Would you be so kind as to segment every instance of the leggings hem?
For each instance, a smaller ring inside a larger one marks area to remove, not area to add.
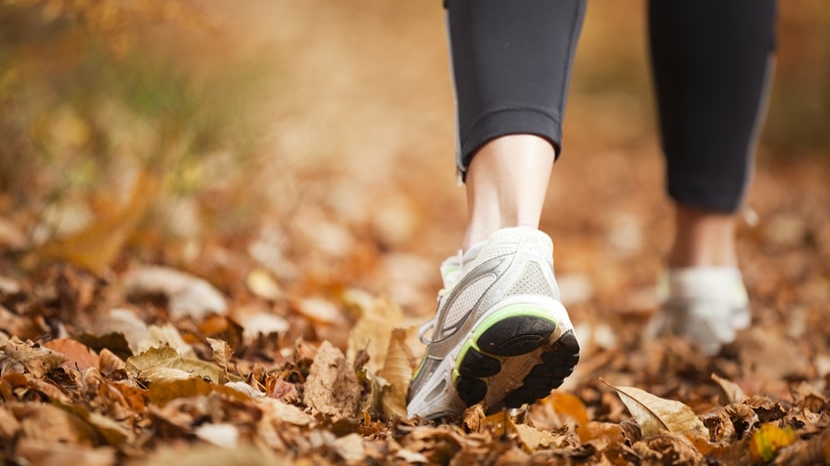
[[[561,152],[561,142],[562,134],[560,121],[542,109],[526,107],[517,107],[494,110],[479,118],[469,131],[465,131],[466,137],[461,143],[459,156],[457,162],[457,169],[463,180],[466,176],[467,169],[473,157],[479,149],[489,142],[500,137],[515,134],[532,134],[547,140],[553,147],[557,158]]]

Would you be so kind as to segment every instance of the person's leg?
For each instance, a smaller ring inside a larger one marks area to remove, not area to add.
[[[722,267],[737,267],[736,244],[737,215],[733,213],[725,213],[705,208],[699,208],[681,204],[675,204],[675,235],[673,244],[667,259],[668,267],[673,269],[689,267],[711,266]]]
[[[775,0],[697,0],[667,2],[651,0],[648,8],[651,53],[663,148],[666,159],[667,189],[676,207],[674,242],[668,258],[669,274],[669,311],[684,316],[672,324],[674,331],[688,334],[701,342],[710,353],[734,337],[734,328],[728,328],[730,319],[739,327],[748,324],[746,300],[737,266],[735,247],[736,213],[742,204],[751,172],[752,159],[765,109],[775,46]],[[708,301],[699,308],[717,309],[712,299],[728,302],[728,307],[741,309],[719,309],[720,316],[708,311],[706,325],[690,323],[689,310],[679,309],[692,301]],[[731,281],[728,287],[736,292],[711,290]]]
[[[462,248],[467,251],[472,245],[483,241],[500,228],[519,226],[538,228],[542,209],[555,157],[554,149],[550,142],[535,135],[520,134],[498,137],[481,148],[472,160],[466,178],[467,203],[468,207],[467,227]]]
[[[578,359],[579,349],[567,311],[560,302],[553,271],[551,238],[537,229],[554,159],[561,147],[562,116],[574,50],[584,14],[585,0],[446,0],[457,109],[458,139],[457,170],[467,187],[468,222],[462,246],[463,255],[446,260],[441,269],[446,289],[441,291],[435,319],[422,329],[432,329],[427,350],[408,393],[408,414],[436,418],[460,415],[465,408],[482,401],[487,409],[519,406],[547,395],[571,372]]]

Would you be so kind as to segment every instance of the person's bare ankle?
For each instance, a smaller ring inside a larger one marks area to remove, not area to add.
[[[668,264],[670,268],[682,268],[700,266],[737,266],[737,260],[735,239],[736,221],[735,215],[684,206],[677,206],[675,240],[668,258]]]

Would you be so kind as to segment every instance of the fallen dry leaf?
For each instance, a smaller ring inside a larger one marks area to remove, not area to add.
[[[20,424],[15,417],[7,408],[0,406],[0,438],[5,442],[10,442],[14,438],[21,427]]]
[[[243,328],[243,337],[246,342],[251,342],[261,335],[267,336],[267,335],[286,332],[289,328],[289,322],[284,318],[269,312],[261,311],[250,314],[235,314],[239,323]]]
[[[127,342],[126,354],[118,341],[119,350],[104,341],[99,344],[110,348],[116,354],[123,359],[132,356],[132,351],[139,351],[139,346],[149,338],[149,329],[147,324],[132,310],[124,308],[116,308],[100,316],[94,323],[89,339],[81,338],[87,345],[93,345],[96,338],[104,340],[121,338]]]
[[[277,300],[283,296],[283,292],[270,273],[265,269],[261,267],[257,267],[250,272],[247,276],[246,281],[247,288],[255,295],[268,300]]]
[[[38,439],[22,438],[17,445],[16,455],[30,464],[52,465],[67,464],[90,466],[110,466],[116,464],[116,450],[110,447],[87,448],[82,445],[43,441]]]
[[[43,346],[61,354],[67,358],[66,363],[82,371],[92,367],[98,368],[100,361],[99,356],[90,350],[89,347],[78,341],[64,338],[59,338],[48,342]]]
[[[155,382],[167,379],[176,380],[182,380],[194,377],[216,383],[222,383],[226,381],[227,375],[223,369],[214,364],[204,361],[188,358],[183,358],[175,349],[168,347],[152,348],[130,358],[126,362],[126,368],[127,372],[140,380]]]
[[[105,347],[100,353],[99,358],[99,371],[104,374],[111,374],[118,371],[126,371],[126,365],[125,361]]]
[[[2,322],[2,329],[9,333],[10,335],[14,335],[19,338],[28,339],[36,338],[41,334],[42,330],[38,329],[36,325],[31,320],[12,312],[0,305],[0,322]],[[2,345],[3,341],[0,341],[0,345]]]
[[[164,295],[167,299],[170,316],[173,320],[188,317],[201,320],[211,313],[223,314],[227,312],[227,305],[224,297],[215,287],[205,280],[187,273],[167,267],[155,266],[143,266],[130,271],[123,277],[123,284],[125,292],[129,296]]]
[[[227,448],[210,444],[195,445],[185,449],[174,446],[164,447],[155,452],[139,464],[144,464],[160,466],[174,466],[189,465],[212,466],[240,465],[253,466],[272,466],[276,464],[287,464],[287,458],[257,446],[246,443],[234,448]]]
[[[28,341],[24,342],[13,335],[2,349],[6,356],[23,365],[29,373],[38,378],[43,377],[44,374],[66,362],[67,358],[61,354],[38,344]]]
[[[739,386],[735,383],[719,376],[713,373],[711,376],[712,380],[716,382],[721,389],[725,399],[725,404],[744,402],[748,397]]]
[[[360,307],[360,317],[352,328],[349,337],[349,342],[346,356],[352,362],[359,351],[364,350],[369,354],[370,358],[366,366],[367,370],[374,372],[383,367],[387,355],[393,330],[403,324],[403,313],[399,306],[386,297],[381,297],[375,299],[369,307]]]
[[[228,379],[228,368],[233,352],[232,350],[226,341],[213,338],[206,338],[212,350],[212,359],[214,363],[216,363],[223,372],[223,376],[219,383],[225,383]]]
[[[157,191],[158,181],[149,173],[141,171],[135,181],[131,197],[126,204],[102,213],[90,224],[81,230],[65,237],[50,240],[30,253],[25,261],[29,267],[51,260],[67,260],[80,265],[97,274],[102,275],[114,261],[140,221],[145,215]]]
[[[340,418],[353,415],[358,405],[361,389],[353,368],[347,361],[343,353],[325,340],[319,347],[310,369],[309,375],[305,383],[304,403],[320,412],[336,418]]]
[[[315,418],[294,405],[288,404],[278,400],[269,398],[258,398],[255,404],[263,410],[263,417],[260,423],[271,423],[278,427],[281,423],[286,423],[298,426],[310,426],[315,424]]]
[[[167,378],[160,378],[150,384],[147,391],[147,395],[149,402],[155,405],[163,407],[174,400],[204,396],[215,393],[229,399],[244,402],[249,401],[251,398],[244,393],[232,388],[208,382],[200,378],[192,377],[183,379]]]
[[[803,466],[819,464],[830,464],[830,427],[827,427],[819,434],[805,442],[796,442],[780,449],[773,464],[784,466]]]
[[[23,249],[27,243],[27,239],[25,234],[19,225],[4,216],[0,216],[0,248],[5,249]]]
[[[647,438],[659,435],[661,431],[683,434],[693,438],[708,439],[709,434],[703,423],[688,406],[678,401],[663,399],[638,388],[630,387],[617,387],[604,382],[616,391],[636,421],[640,426],[643,437]]]
[[[397,416],[403,418],[407,417],[406,404],[406,396],[413,373],[413,357],[406,343],[408,330],[398,328],[393,330],[389,341],[383,366],[378,375],[390,385],[383,390],[381,403],[384,413],[388,416]]]
[[[308,318],[313,322],[332,325],[345,325],[345,320],[342,311],[335,304],[328,300],[318,297],[302,299],[296,302],[293,307],[302,315]]]
[[[333,446],[338,455],[344,460],[349,463],[355,463],[362,462],[366,456],[366,450],[364,446],[364,440],[362,436],[356,433],[353,433],[336,439]]]
[[[564,435],[555,435],[551,432],[538,430],[537,428],[523,424],[516,424],[514,427],[518,435],[518,439],[527,451],[535,451],[539,449],[559,448],[564,442]]]
[[[696,449],[687,436],[680,434],[664,433],[662,434],[649,437],[635,443],[633,446],[634,451],[648,464],[693,465],[702,464],[703,460],[703,455]]]
[[[169,323],[162,325],[152,325],[147,328],[147,335],[145,339],[138,343],[135,349],[136,352],[143,352],[149,349],[159,347],[167,347],[175,349],[182,357],[193,357],[195,354],[193,349],[183,338],[176,327]]]
[[[581,442],[586,443],[591,443],[600,451],[611,445],[615,445],[620,444],[625,441],[625,434],[620,425],[613,423],[592,421],[577,428],[577,433]]]
[[[98,445],[101,440],[93,427],[78,417],[61,408],[48,404],[24,404],[16,403],[9,406],[11,410],[20,423],[24,438],[57,444],[62,443],[91,446]]]

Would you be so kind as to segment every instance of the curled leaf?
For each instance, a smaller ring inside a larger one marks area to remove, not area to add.
[[[658,435],[661,430],[685,435],[692,438],[708,439],[708,431],[700,418],[686,405],[678,401],[664,399],[634,387],[616,387],[604,381],[604,383],[615,390],[641,429],[643,437],[647,438]]]
[[[393,329],[389,344],[384,365],[379,375],[390,385],[383,391],[382,402],[383,411],[388,415],[394,415],[404,418],[406,417],[406,394],[413,371],[412,364],[412,355],[405,343],[407,333],[405,329]]]
[[[7,356],[23,365],[29,373],[36,377],[41,377],[48,372],[64,363],[67,359],[64,355],[45,347],[29,341],[22,341],[13,335],[8,341],[3,349]]]
[[[739,385],[727,379],[720,377],[716,374],[711,375],[712,380],[716,382],[721,389],[725,397],[727,404],[732,403],[740,403],[747,399],[747,396]]]

